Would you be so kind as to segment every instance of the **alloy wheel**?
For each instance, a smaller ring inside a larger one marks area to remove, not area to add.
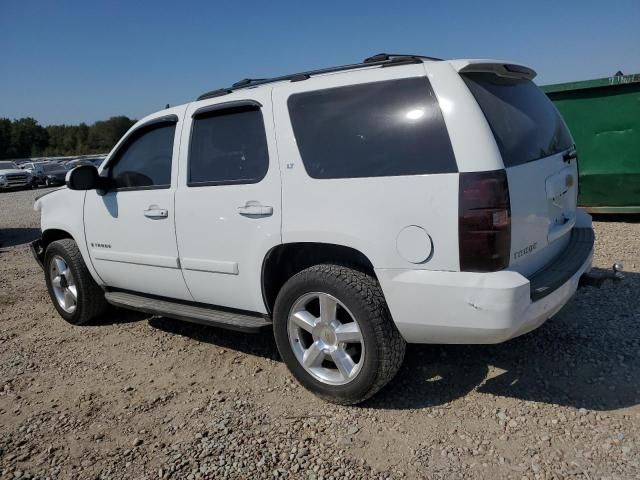
[[[353,381],[360,371],[364,362],[365,350],[363,335],[355,318],[342,302],[327,293],[313,292],[301,296],[293,305],[289,313],[287,326],[290,344],[297,360],[308,373],[321,382],[333,385],[342,385]]]
[[[50,262],[49,271],[52,289],[58,305],[66,312],[71,314],[76,310],[78,293],[76,284],[72,273],[69,267],[63,258],[59,255],[55,255]]]

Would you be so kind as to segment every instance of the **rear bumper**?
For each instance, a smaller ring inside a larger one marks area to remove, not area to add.
[[[538,327],[555,314],[569,301],[577,289],[582,275],[590,270],[593,256],[593,236],[591,236],[591,245],[583,250],[581,257],[574,257],[571,272],[567,272],[566,251],[547,269],[551,271],[558,266],[562,271],[562,282],[546,291],[544,296],[533,296],[531,281],[518,272],[506,271],[487,273],[430,271],[419,270],[378,269],[376,272],[395,323],[400,332],[409,343],[478,344],[500,343],[528,332]]]

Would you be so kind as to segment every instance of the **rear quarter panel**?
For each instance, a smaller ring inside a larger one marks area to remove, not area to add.
[[[439,270],[457,270],[459,265],[457,235],[458,173],[445,174],[335,179],[314,179],[307,174],[298,149],[289,114],[287,100],[294,93],[362,83],[426,75],[423,64],[381,69],[377,68],[357,71],[347,74],[329,75],[314,77],[305,81],[278,85],[273,89],[273,99],[279,159],[281,163],[283,200],[282,237],[284,243],[299,242],[320,242],[347,246],[358,250],[368,257],[375,268],[409,268]],[[412,225],[422,227],[431,238],[433,249],[429,258],[420,264],[409,263],[397,250],[397,237],[404,228]]]

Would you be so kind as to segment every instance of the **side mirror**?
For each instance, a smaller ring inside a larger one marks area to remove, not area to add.
[[[98,174],[98,170],[93,166],[84,165],[75,168],[66,173],[65,183],[67,187],[72,190],[89,190],[98,189],[100,182],[100,178]]]

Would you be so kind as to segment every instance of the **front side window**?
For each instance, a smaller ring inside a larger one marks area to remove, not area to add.
[[[269,163],[266,136],[262,115],[258,106],[248,105],[239,107],[202,113],[194,117],[189,154],[188,185],[194,186],[257,183],[266,175]]]
[[[125,146],[117,152],[109,174],[118,189],[161,188],[168,188],[171,183],[171,174],[173,146],[176,125],[172,122],[143,127],[132,135],[128,140]]]
[[[449,138],[436,96],[426,77],[411,78],[354,85],[294,94],[288,99],[288,107],[296,140],[305,168],[310,176],[317,179],[393,176],[457,172],[457,167]]]

